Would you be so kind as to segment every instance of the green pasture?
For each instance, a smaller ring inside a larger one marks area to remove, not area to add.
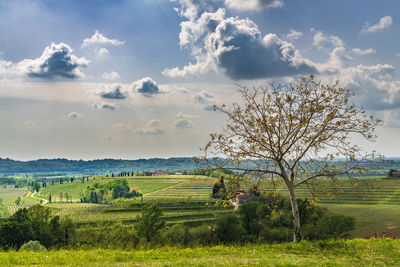
[[[299,198],[313,199],[312,191],[315,190],[314,193],[318,199],[319,204],[320,203],[362,204],[400,204],[400,180],[379,178],[380,177],[368,178],[363,177],[356,180],[350,180],[342,178],[337,180],[335,186],[329,181],[323,181],[319,183],[311,184],[307,185],[303,184],[296,188],[296,196]],[[271,193],[276,190],[283,195],[288,195],[288,191],[285,184],[283,182],[279,181],[275,188],[271,183],[265,183],[263,186],[263,191]]]
[[[3,204],[6,206],[10,205],[15,204],[15,200],[20,196],[22,200],[25,200],[24,197],[25,194],[27,194],[27,192],[25,189],[21,188],[13,188],[7,187],[9,188],[0,188],[0,197],[3,201]]]
[[[400,232],[400,205],[386,205],[378,204],[374,205],[372,204],[368,205],[362,204],[323,204],[321,205],[333,211],[344,214],[353,216],[356,220],[356,226],[354,231],[350,232],[351,235],[356,236],[363,237],[371,234],[375,232]]]
[[[128,181],[130,187],[134,188],[139,191],[146,195],[146,194],[164,189],[182,183],[186,181],[190,181],[194,179],[198,179],[199,176],[176,176],[170,175],[172,176],[146,177],[148,176],[128,177],[121,177]],[[73,182],[65,182],[62,184],[56,183],[52,185],[48,183],[47,187],[41,189],[38,196],[46,198],[49,192],[52,196],[52,202],[61,200],[57,198],[60,191],[64,192],[68,192],[73,201],[79,201],[84,191],[88,186],[92,185],[97,182],[100,183],[105,183],[118,178],[114,178],[102,176],[95,176],[89,178],[89,182],[86,181],[82,183],[81,179],[77,180]]]
[[[66,218],[68,218],[80,224],[107,222],[122,222],[125,224],[132,224],[141,212],[141,206],[144,204],[139,200],[134,201],[129,201],[129,204],[119,203],[109,204],[111,205],[88,203],[54,203],[48,204],[45,206],[52,208],[54,214]],[[231,211],[233,207],[217,208],[202,201],[181,201],[167,202],[164,200],[158,203],[163,211],[163,219],[168,223],[185,223],[194,224],[202,222],[215,220],[215,215]]]
[[[16,265],[21,266],[400,266],[400,240],[384,239],[373,239],[369,240],[355,239],[353,240],[338,240],[294,243],[251,245],[235,245],[227,246],[221,245],[209,247],[193,247],[189,248],[169,247],[128,250],[95,249],[85,248],[78,250],[56,250],[41,252],[18,252],[12,251],[0,252],[0,266]]]

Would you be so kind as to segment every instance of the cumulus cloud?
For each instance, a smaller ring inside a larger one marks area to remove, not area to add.
[[[162,93],[161,92],[156,82],[149,77],[145,77],[132,83],[132,87],[134,91],[142,94],[147,97],[151,97],[153,95]]]
[[[176,118],[179,119],[188,119],[199,118],[199,116],[197,115],[187,114],[180,112],[176,114]]]
[[[57,44],[53,43],[50,46],[46,47],[43,53],[40,58],[34,59],[26,59],[22,61],[17,64],[17,69],[21,70],[24,73],[31,77],[41,78],[46,79],[52,79],[56,77],[60,77],[64,78],[73,79],[83,77],[83,75],[80,70],[81,67],[85,67],[88,65],[89,61],[83,57],[79,58],[72,54],[72,48],[66,44],[62,43]]]
[[[146,123],[145,127],[134,130],[134,133],[140,135],[161,135],[165,133],[167,131],[162,127],[161,126],[161,122],[158,120],[151,120]]]
[[[369,23],[366,23],[362,31],[362,33],[374,33],[382,31],[385,29],[389,28],[393,23],[393,20],[391,16],[384,16],[375,24],[371,26],[370,27]]]
[[[303,35],[303,33],[298,31],[293,30],[295,29],[290,29],[289,33],[288,34],[287,33],[285,37],[290,40],[296,40],[302,37]]]
[[[110,110],[114,110],[116,109],[116,105],[112,103],[98,102],[100,103],[94,103],[93,106],[95,109],[99,109],[102,110],[100,109]]]
[[[162,71],[163,75],[171,77],[181,77],[189,75],[206,73],[207,71],[222,69],[226,75],[235,80],[242,79],[252,79],[285,76],[297,74],[303,74],[316,73],[317,70],[309,60],[304,59],[291,43],[281,40],[274,34],[268,34],[263,37],[260,32],[257,25],[249,19],[241,19],[237,17],[233,17],[225,18],[225,9],[219,9],[214,12],[204,12],[197,18],[193,19],[192,17],[187,21],[181,22],[180,44],[182,48],[186,47],[191,49],[191,53],[195,60],[195,63],[190,63],[182,68],[175,67]]]
[[[106,48],[98,48],[100,49],[96,49],[96,56],[101,57],[109,54],[109,50]]]
[[[208,111],[212,111],[214,110],[213,106],[216,104],[216,100],[213,94],[210,93],[204,90],[194,95],[193,100],[195,105],[202,108],[203,109]]]
[[[283,1],[279,0],[225,0],[225,5],[229,8],[235,9],[243,11],[253,11],[260,10],[266,8],[278,8],[283,7]]]
[[[126,41],[121,41],[117,39],[110,39],[106,37],[102,34],[100,33],[96,30],[94,34],[89,38],[83,40],[83,42],[81,46],[82,48],[93,45],[106,45],[119,46],[124,44],[125,42]]]
[[[165,133],[166,131],[165,129],[159,128],[140,128],[136,130],[135,129],[135,134],[142,135],[161,135]]]
[[[174,123],[174,127],[180,129],[185,129],[192,128],[193,126],[192,122],[190,120],[186,119],[177,119]]]
[[[362,55],[366,55],[375,54],[377,50],[370,48],[363,50],[359,48],[355,48],[353,49],[352,50],[352,51],[354,54],[362,56]]]
[[[128,123],[114,123],[111,127],[114,132],[121,133],[129,133],[131,131],[132,127],[132,125]]]
[[[75,119],[79,119],[84,118],[84,114],[80,112],[71,112],[67,114],[66,115],[67,118]]]
[[[111,72],[107,72],[103,73],[102,78],[106,80],[112,81],[120,79],[120,75],[117,72],[113,71],[109,71]]]
[[[150,120],[146,125],[146,127],[152,128],[157,127],[161,125],[161,122],[158,120]]]
[[[339,37],[331,35],[324,35],[321,31],[317,31],[314,36],[313,39],[313,45],[319,49],[325,51],[329,51],[336,47],[344,47],[344,43]],[[315,31],[313,28],[311,31]]]
[[[99,93],[98,93],[101,98],[110,99],[115,99],[119,100],[128,98],[128,94],[125,90],[121,84],[117,83],[112,83],[114,84],[105,84],[101,85],[99,89]]]

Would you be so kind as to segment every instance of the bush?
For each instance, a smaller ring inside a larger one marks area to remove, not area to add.
[[[194,244],[205,245],[209,245],[215,242],[215,235],[213,230],[211,226],[203,225],[196,227],[191,229],[190,232]]]
[[[245,234],[245,230],[241,224],[240,225],[239,219],[236,215],[232,214],[224,214],[226,215],[222,215],[218,216],[216,223],[215,232],[217,239],[221,242],[227,243],[228,242],[235,242],[240,241],[244,234]]]
[[[278,227],[272,228],[265,225],[263,226],[262,226],[258,237],[258,241],[261,242],[265,242],[269,243],[280,242],[289,241],[287,240],[291,239],[292,234],[292,230],[288,228],[282,228],[284,227],[276,228]]]
[[[37,252],[42,251],[46,251],[46,248],[42,245],[41,245],[39,241],[32,241],[32,240],[28,242],[24,244],[23,244],[19,250],[20,251],[32,251]]]
[[[174,225],[168,228],[162,233],[163,239],[166,244],[175,245],[181,245],[185,246],[188,245],[192,238],[188,227],[182,224],[174,224]]]
[[[137,221],[135,225],[135,229],[136,229],[140,237],[145,238],[148,243],[155,239],[159,237],[160,230],[165,226],[165,221],[161,219],[162,212],[158,204],[149,202],[142,206],[142,215],[137,217]]]

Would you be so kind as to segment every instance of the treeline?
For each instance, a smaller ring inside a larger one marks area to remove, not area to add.
[[[91,160],[87,161],[81,160],[55,159],[44,159],[29,161],[20,161],[9,159],[4,159],[0,158],[0,173],[17,173],[62,172],[76,172],[90,174],[122,172],[133,172],[153,170],[155,165],[159,169],[167,171],[186,170],[194,169],[198,167],[198,163],[195,163],[194,158],[188,157],[179,157],[175,158],[170,158],[166,159],[158,158],[132,160],[112,159]]]

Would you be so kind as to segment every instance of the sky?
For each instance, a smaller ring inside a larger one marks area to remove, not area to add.
[[[341,86],[355,91],[353,102],[384,121],[384,126],[377,130],[378,138],[374,144],[354,139],[368,151],[374,149],[388,157],[400,156],[400,30],[400,1],[388,0],[383,6],[380,1],[365,0],[309,1],[287,0],[82,0],[26,0],[0,1],[0,137],[0,157],[24,160],[43,158],[93,159],[110,158],[133,159],[159,157],[197,156],[208,140],[210,133],[220,131],[227,121],[223,115],[213,111],[212,105],[229,104],[240,101],[239,86],[259,86],[271,81],[284,83],[293,82],[305,75],[314,74],[317,79],[329,83],[339,80]]]

